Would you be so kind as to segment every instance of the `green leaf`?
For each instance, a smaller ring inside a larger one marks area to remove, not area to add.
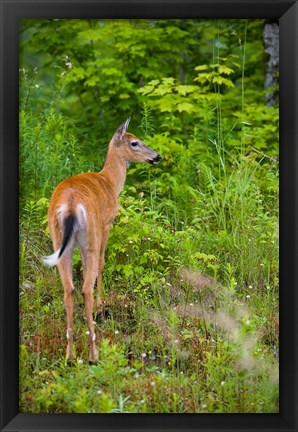
[[[226,78],[224,78],[220,76],[217,76],[213,77],[213,83],[216,83],[220,85],[224,84],[225,85],[228,87],[234,87],[234,85],[232,81]]]
[[[156,96],[163,96],[169,93],[171,93],[171,88],[166,85],[160,85],[159,87],[154,90],[153,94]]]
[[[97,76],[95,75],[92,76],[88,79],[85,81],[85,86],[94,87],[97,83],[98,85],[99,80]]]
[[[234,70],[224,65],[219,65],[218,70],[219,74],[224,74],[229,75],[235,72],[234,71]]]
[[[176,88],[177,92],[182,95],[184,96],[190,93],[194,92],[198,90],[198,88],[197,86],[189,85],[178,85]]]
[[[214,72],[211,72],[207,73],[200,73],[195,79],[195,81],[197,81],[203,84],[206,82],[211,82],[213,77],[215,76],[215,74]]]
[[[177,108],[179,112],[183,112],[184,111],[190,113],[194,111],[194,107],[193,104],[192,104],[188,102],[182,102],[177,105]]]
[[[208,70],[209,69],[209,65],[208,67],[205,63],[205,65],[200,65],[196,67],[195,68],[196,71]]]
[[[175,81],[174,78],[170,77],[168,78],[163,78],[162,80],[163,84],[168,85],[174,85]]]
[[[162,99],[161,99],[158,105],[159,108],[161,112],[169,112],[173,111],[173,104],[166,100]]]
[[[91,41],[95,41],[99,40],[102,36],[100,31],[96,29],[90,29],[88,30],[87,30],[79,32],[79,36],[83,42],[91,43],[89,42]]]
[[[152,92],[156,87],[156,86],[160,84],[160,80],[151,80],[148,84],[143,87],[138,89],[137,91],[142,94],[145,95],[146,95]]]

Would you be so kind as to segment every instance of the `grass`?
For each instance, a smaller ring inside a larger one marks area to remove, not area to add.
[[[104,277],[104,313],[95,317],[100,362],[93,367],[88,364],[86,325],[83,312],[81,263],[76,253],[74,258],[75,300],[75,344],[77,359],[72,367],[65,365],[66,327],[62,287],[57,270],[43,267],[38,259],[51,249],[50,241],[44,245],[44,229],[37,222],[45,216],[47,201],[31,206],[23,223],[20,299],[20,321],[22,330],[20,340],[20,412],[194,412],[221,413],[278,412],[278,250],[276,240],[276,214],[264,213],[262,193],[256,194],[256,180],[246,166],[240,175],[230,174],[226,186],[210,184],[202,194],[193,213],[200,211],[200,218],[192,218],[193,223],[171,220],[161,211],[164,205],[157,197],[143,195],[133,186],[126,188],[121,198],[121,209],[109,239]]]
[[[51,72],[56,91],[44,91],[35,82],[44,83],[35,70],[31,82],[23,76],[20,119],[21,154],[20,163],[20,413],[274,413],[279,411],[278,359],[279,349],[278,208],[278,165],[277,161],[278,107],[267,108],[262,101],[263,76],[251,80],[252,64],[259,70],[260,62],[252,59],[257,50],[245,40],[255,38],[248,32],[251,23],[246,20],[242,40],[234,40],[241,54],[224,55],[224,45],[219,43],[219,26],[210,40],[213,48],[212,58],[205,56],[206,64],[193,64],[194,74],[186,87],[177,79],[157,74],[158,79],[144,84],[134,93],[139,105],[129,104],[129,112],[144,103],[140,126],[145,142],[163,156],[163,162],[156,167],[130,166],[126,185],[121,195],[119,214],[110,232],[103,281],[104,310],[101,315],[94,316],[100,363],[88,365],[87,328],[83,310],[81,261],[77,250],[74,255],[75,310],[74,320],[76,360],[72,366],[66,365],[66,319],[63,302],[63,289],[57,270],[44,267],[40,259],[52,251],[46,219],[49,198],[56,184],[69,175],[90,170],[100,171],[99,160],[106,150],[102,142],[92,145],[89,135],[95,124],[90,113],[98,113],[98,103],[88,101],[89,123],[80,134],[74,125],[80,124],[81,109],[72,122],[67,115],[74,114],[72,97],[88,87],[80,80],[77,87],[72,87],[77,80],[75,67],[56,77],[56,72],[45,66],[44,72]],[[113,123],[114,118],[106,111],[105,124]],[[46,108],[36,110],[43,95]],[[90,76],[98,79],[98,64]],[[69,93],[62,93],[67,79]],[[250,69],[246,71],[246,62],[250,59]]]

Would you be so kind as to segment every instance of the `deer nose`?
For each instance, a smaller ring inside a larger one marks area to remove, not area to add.
[[[162,157],[158,154],[152,159],[152,162],[153,164],[157,164],[162,161]]]

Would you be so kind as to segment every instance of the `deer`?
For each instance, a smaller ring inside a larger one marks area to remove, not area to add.
[[[75,356],[73,350],[74,328],[73,318],[74,310],[74,290],[72,266],[73,247],[79,247],[83,270],[83,281],[82,292],[88,329],[89,355],[89,363],[98,363],[98,351],[96,347],[96,337],[93,318],[93,311],[102,312],[102,277],[104,268],[105,252],[109,236],[110,227],[117,215],[119,206],[119,196],[124,186],[128,167],[131,162],[158,164],[162,159],[160,155],[142,142],[139,138],[127,131],[130,120],[129,118],[118,127],[109,143],[104,166],[100,172],[88,172],[72,176],[65,179],[55,188],[50,200],[48,212],[48,225],[53,244],[54,254],[42,258],[43,262],[50,267],[57,266],[64,290],[64,304],[66,312],[67,324],[66,335],[67,339],[66,358],[68,363],[72,363]],[[97,301],[94,303],[94,287],[97,278]]]

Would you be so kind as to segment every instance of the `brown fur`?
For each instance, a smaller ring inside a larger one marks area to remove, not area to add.
[[[75,244],[79,246],[83,264],[84,283],[82,288],[89,335],[89,360],[93,362],[98,360],[98,353],[96,348],[94,327],[92,314],[94,305],[93,290],[96,279],[98,291],[97,310],[101,311],[102,304],[101,291],[102,274],[104,266],[104,256],[109,234],[110,225],[114,220],[118,211],[118,197],[124,185],[127,168],[127,162],[145,162],[158,163],[161,159],[159,155],[144,144],[134,135],[126,132],[129,119],[119,126],[109,145],[105,165],[100,173],[84,173],[67,178],[56,187],[51,198],[48,214],[49,226],[55,252],[60,248],[63,237],[64,220],[70,214],[74,215],[78,222],[71,241],[63,253],[57,264],[64,288],[64,300],[67,317],[67,333],[68,341],[66,355],[69,360],[73,360],[73,318],[74,304],[73,293],[74,289],[72,277],[72,254]],[[137,148],[132,147],[131,142],[138,142]]]

